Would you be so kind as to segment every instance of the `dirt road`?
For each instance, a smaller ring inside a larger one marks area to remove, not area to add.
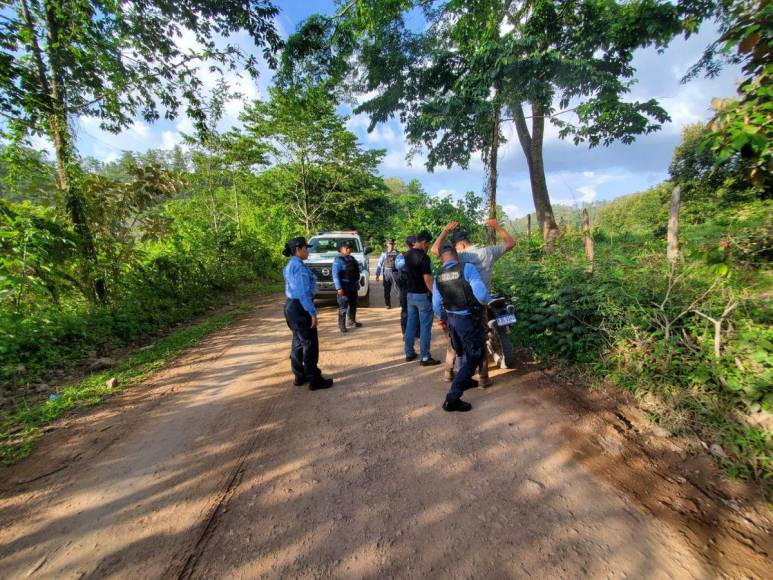
[[[289,336],[277,297],[257,306],[251,315],[202,343],[147,384],[133,388],[98,409],[61,423],[26,462],[0,472],[0,578],[175,578],[320,578],[324,577],[573,578],[695,578],[763,576],[771,546],[759,524],[741,516],[707,491],[697,489],[679,475],[655,473],[661,468],[642,453],[621,428],[566,395],[535,367],[494,373],[495,387],[467,393],[475,409],[468,414],[447,414],[439,408],[448,385],[440,381],[440,371],[404,362],[399,329],[399,309],[364,308],[359,316],[365,326],[342,337],[336,330],[334,308],[321,309],[322,369],[337,380],[333,390],[313,392],[291,385],[288,356]]]

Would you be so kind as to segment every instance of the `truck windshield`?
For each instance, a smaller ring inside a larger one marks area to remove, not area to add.
[[[309,249],[310,253],[325,253],[338,252],[339,247],[342,242],[349,241],[352,247],[352,252],[362,252],[359,241],[355,238],[326,238],[311,238],[309,245]]]

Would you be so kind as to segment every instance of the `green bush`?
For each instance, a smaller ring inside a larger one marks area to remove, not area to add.
[[[0,279],[9,280],[7,292],[0,298],[0,382],[11,388],[43,376],[52,369],[70,366],[86,359],[91,352],[102,354],[156,332],[173,324],[201,313],[233,291],[248,284],[272,285],[279,277],[279,264],[274,253],[249,230],[237,235],[234,224],[226,224],[213,236],[205,204],[198,199],[169,201],[165,211],[169,235],[147,241],[134,248],[125,263],[111,273],[111,302],[101,307],[91,305],[65,274],[76,267],[74,254],[56,250],[58,236],[67,243],[68,231],[59,227],[54,210],[23,204],[5,204],[2,239],[11,240],[0,264]],[[18,240],[27,240],[26,254]],[[55,293],[48,290],[53,284],[58,289]],[[20,278],[28,283],[21,287]]]
[[[671,271],[664,257],[665,241],[652,233],[596,234],[596,258],[592,273],[584,256],[581,236],[570,228],[548,256],[537,246],[524,241],[501,261],[495,284],[512,297],[520,323],[514,328],[514,341],[543,359],[572,364],[598,381],[611,380],[640,397],[655,395],[660,404],[654,412],[663,423],[675,430],[688,430],[708,440],[719,442],[732,457],[726,464],[733,474],[764,480],[770,478],[773,451],[770,432],[749,424],[742,418],[756,411],[773,412],[773,314],[769,293],[771,278],[769,257],[758,249],[767,245],[768,220],[772,207],[769,202],[756,202],[740,211],[714,213],[714,220],[686,228],[683,238],[685,263]],[[721,327],[720,356],[715,353],[715,325],[705,317],[717,319],[729,308]],[[650,226],[646,216],[642,227],[631,230],[645,232]]]

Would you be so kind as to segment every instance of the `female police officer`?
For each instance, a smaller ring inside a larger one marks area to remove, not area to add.
[[[284,256],[291,258],[284,270],[286,301],[285,310],[286,321],[293,334],[290,358],[294,379],[294,385],[299,386],[308,382],[310,390],[329,388],[334,384],[332,379],[323,377],[318,367],[319,349],[317,326],[317,313],[313,301],[316,290],[316,279],[302,260],[308,258],[308,246],[304,237],[296,237],[287,242],[282,252]]]

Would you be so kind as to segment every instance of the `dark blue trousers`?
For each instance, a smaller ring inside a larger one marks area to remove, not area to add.
[[[311,317],[298,300],[290,298],[285,305],[285,316],[287,324],[292,332],[292,343],[290,357],[292,370],[296,380],[300,382],[306,380],[313,384],[320,379],[321,372],[318,367],[319,351],[318,333],[316,328],[311,328]]]
[[[485,353],[485,334],[478,315],[472,315],[462,316],[449,313],[447,318],[452,345],[461,364],[445,400],[451,401],[459,399],[462,395],[464,390],[469,387],[470,382]]]
[[[358,301],[358,284],[349,282],[344,283],[342,280],[342,288],[344,291],[344,296],[337,296],[337,300],[339,308],[338,317],[339,327],[344,328],[346,323],[347,313],[350,324],[352,324],[356,321],[356,317]]]
[[[385,268],[383,271],[383,286],[385,305],[391,307],[391,298],[393,285],[395,285],[395,273],[396,271],[390,268]]]

